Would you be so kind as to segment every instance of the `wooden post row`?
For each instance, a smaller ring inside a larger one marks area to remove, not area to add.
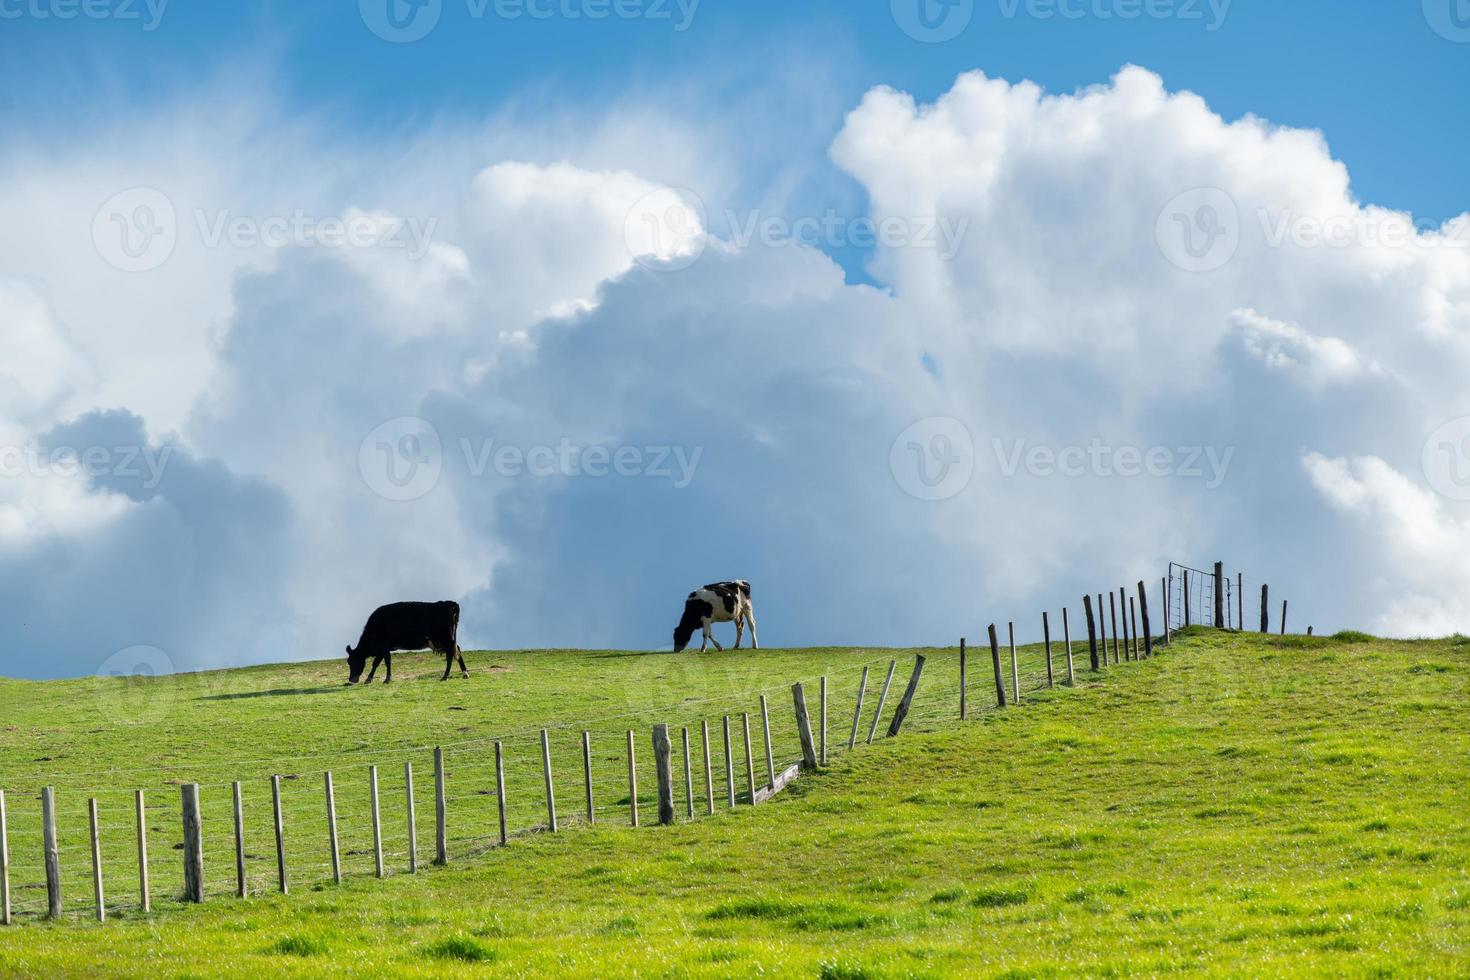
[[[988,629],[988,635],[992,657],[992,662],[998,708],[1006,708],[1006,697],[1001,667],[996,629],[994,624],[989,624]]]
[[[961,720],[965,720],[967,716],[966,692],[966,640],[963,636],[960,640],[959,653],[959,684],[960,716]]]
[[[681,727],[681,733],[683,753],[683,766],[685,779],[686,801],[686,812],[687,818],[692,820],[694,816],[694,798],[692,765],[689,733],[687,727]]]
[[[1131,630],[1132,656],[1134,661],[1140,660],[1140,651],[1138,633],[1138,615],[1136,603],[1133,597],[1129,596],[1128,601]]]
[[[1288,604],[1287,600],[1283,600],[1282,605],[1280,635],[1286,635],[1287,623],[1287,614]]]
[[[12,921],[11,906],[8,831],[6,804],[4,790],[0,788],[0,924],[10,925]]]
[[[404,767],[404,774],[408,861],[408,869],[410,874],[417,874],[418,866],[416,810],[412,764],[411,760],[405,760]]]
[[[715,812],[714,799],[714,791],[712,779],[712,772],[711,753],[707,720],[701,719],[701,734],[705,781],[707,814],[712,816]]]
[[[243,898],[248,894],[244,836],[244,821],[241,783],[235,780],[232,784],[232,800],[235,846],[236,880],[236,897]]]
[[[723,719],[723,740],[726,775],[726,787],[729,807],[734,808],[736,804],[736,798],[734,778],[734,767],[729,715],[725,715]]]
[[[887,733],[888,737],[896,737],[899,733],[909,711],[918,686],[925,663],[925,657],[921,655],[916,655],[915,665],[907,686],[893,717]]]
[[[1223,566],[1222,562],[1217,561],[1214,565],[1214,625],[1216,629],[1223,629],[1225,625],[1224,605],[1225,599],[1224,593],[1225,585]]]
[[[139,872],[140,905],[143,913],[151,912],[151,903],[148,872],[147,841],[147,830],[145,814],[145,799],[143,790],[139,789],[135,791],[135,810],[137,845],[137,853]]]
[[[1108,596],[1112,637],[1112,663],[1117,664],[1119,660],[1119,645],[1118,624],[1115,599],[1116,595],[1110,590]]]
[[[496,790],[498,818],[499,842],[502,847],[507,845],[508,839],[504,769],[504,759],[502,742],[498,740],[495,743]]]
[[[384,867],[379,792],[378,773],[376,765],[370,765],[369,770],[370,815],[373,843],[375,874],[376,878],[383,878],[385,874]]]
[[[828,706],[827,693],[827,676],[822,674],[820,681],[820,765],[825,767],[828,761],[827,744],[827,710]]]
[[[741,717],[745,752],[748,801],[751,806],[755,805],[755,792],[756,786],[754,768],[754,761],[750,730],[750,720],[749,713],[743,712]]]

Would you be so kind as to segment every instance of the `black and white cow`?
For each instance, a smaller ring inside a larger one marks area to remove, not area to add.
[[[385,683],[391,682],[391,654],[396,651],[429,649],[446,656],[446,666],[441,681],[447,679],[456,659],[464,677],[469,677],[457,640],[457,629],[460,612],[459,603],[451,601],[434,602],[398,602],[379,607],[368,618],[357,646],[346,648],[349,664],[349,684],[356,684],[369,657],[373,657],[373,665],[365,682],[371,683],[379,664],[386,661]]]
[[[684,650],[688,645],[696,629],[702,629],[704,639],[699,652],[705,652],[709,643],[713,642],[718,651],[724,648],[713,636],[710,627],[712,623],[733,621],[736,625],[736,650],[740,647],[744,626],[749,625],[753,649],[759,649],[749,583],[741,580],[710,584],[691,592],[686,600],[683,615],[673,634],[675,653]]]

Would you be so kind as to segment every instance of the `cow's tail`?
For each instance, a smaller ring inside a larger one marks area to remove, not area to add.
[[[460,616],[460,605],[456,602],[452,602],[452,612],[450,634],[451,645],[456,651],[458,648],[457,634]]]

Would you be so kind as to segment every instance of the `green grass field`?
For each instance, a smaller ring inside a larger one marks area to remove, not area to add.
[[[1040,649],[1023,649],[1022,706],[996,712],[987,650],[970,659],[970,721],[958,721],[958,651],[816,649],[682,655],[571,651],[467,654],[474,678],[441,683],[432,657],[401,658],[394,685],[347,689],[343,662],[266,667],[146,681],[0,682],[0,787],[7,791],[17,924],[0,930],[0,975],[178,976],[463,973],[679,976],[1011,976],[1156,974],[1449,976],[1470,974],[1470,724],[1470,642],[1264,637],[1194,630],[1151,660],[1090,673],[1079,655],[1077,687],[1047,690]],[[758,807],[727,808],[720,718],[732,714],[738,790],[747,780],[739,714],[750,713],[758,784],[766,781],[758,693],[768,694],[777,769],[799,757],[789,683],[803,679],[815,715],[820,675],[829,677],[829,766]],[[911,717],[901,737],[846,751],[860,667],[872,664],[862,736],[890,658],[899,661],[884,721],[898,699],[917,651],[929,659]],[[209,899],[202,907],[182,907],[178,782],[202,783]],[[43,784],[56,787],[67,919],[45,922],[38,794]],[[679,823],[655,828],[650,726],[657,720],[674,726]],[[155,911],[138,912],[131,793],[146,789]],[[100,808],[110,921],[93,923],[85,801],[95,794]],[[235,899],[228,783],[243,781],[252,897]],[[268,776],[283,775],[292,894],[276,895]],[[450,865],[433,869],[433,745],[446,747]],[[379,765],[389,880],[374,880],[366,786],[368,765]],[[346,882],[330,884],[322,770],[334,771]],[[422,871],[407,875],[403,761],[414,762]],[[505,743],[511,845],[497,848],[492,741]],[[562,833],[547,834],[538,736],[549,725]],[[693,731],[698,817],[684,819],[680,727]],[[629,827],[625,737],[635,729],[643,828]],[[705,817],[698,724],[710,721],[717,814]],[[585,825],[580,738],[592,731],[597,826]]]

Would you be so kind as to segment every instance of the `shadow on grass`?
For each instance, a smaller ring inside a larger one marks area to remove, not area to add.
[[[267,697],[319,694],[340,693],[351,690],[353,685],[344,684],[307,688],[285,688],[257,691],[202,696],[195,699],[205,701],[226,701]]]

